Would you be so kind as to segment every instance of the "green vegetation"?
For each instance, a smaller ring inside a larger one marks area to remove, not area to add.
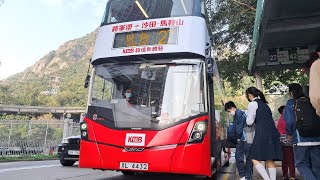
[[[47,160],[51,160],[58,159],[58,156],[56,155],[35,155],[33,156],[21,156],[17,157],[9,156],[0,156],[0,162],[3,161],[32,161]]]
[[[55,119],[52,114],[48,114],[37,117],[26,116],[16,115],[8,115],[4,114],[0,115],[0,121],[7,120],[21,120],[19,121],[5,121],[0,124],[0,140],[5,141],[10,139],[12,141],[29,141],[39,143],[44,143],[45,138],[48,142],[55,141],[61,141],[63,134],[63,122],[58,123],[53,119]]]
[[[83,88],[84,82],[86,76],[87,70],[92,53],[95,39],[96,31],[81,38],[66,42],[55,51],[52,51],[41,59],[33,66],[20,73],[10,77],[4,81],[0,81],[0,104],[13,105],[49,106],[60,107],[58,106],[75,107],[84,107],[87,99],[87,89]]]
[[[4,114],[0,114],[0,120],[30,120],[32,117],[28,115],[15,115],[3,113]]]

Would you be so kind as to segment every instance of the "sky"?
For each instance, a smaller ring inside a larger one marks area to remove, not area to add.
[[[55,50],[66,41],[81,37],[95,30],[100,25],[107,0],[5,0],[0,9],[0,80],[12,75],[20,72],[31,66],[52,50]]]

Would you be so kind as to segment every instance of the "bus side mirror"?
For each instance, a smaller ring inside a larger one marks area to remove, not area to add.
[[[208,58],[206,59],[207,67],[207,73],[212,74],[214,73],[214,66],[213,62],[214,62],[213,58]]]
[[[90,80],[91,76],[89,75],[87,75],[85,80],[84,87],[84,88],[88,88],[90,83]]]

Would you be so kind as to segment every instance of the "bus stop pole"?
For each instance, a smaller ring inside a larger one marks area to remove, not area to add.
[[[257,88],[263,92],[263,87],[262,83],[261,72],[260,71],[256,71],[255,73],[256,83]]]

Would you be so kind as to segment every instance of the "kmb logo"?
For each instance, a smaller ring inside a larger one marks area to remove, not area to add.
[[[125,146],[145,146],[145,136],[147,135],[143,134],[129,133],[126,134]]]
[[[137,143],[141,143],[142,141],[142,137],[139,137],[131,136],[128,138],[128,142]]]

